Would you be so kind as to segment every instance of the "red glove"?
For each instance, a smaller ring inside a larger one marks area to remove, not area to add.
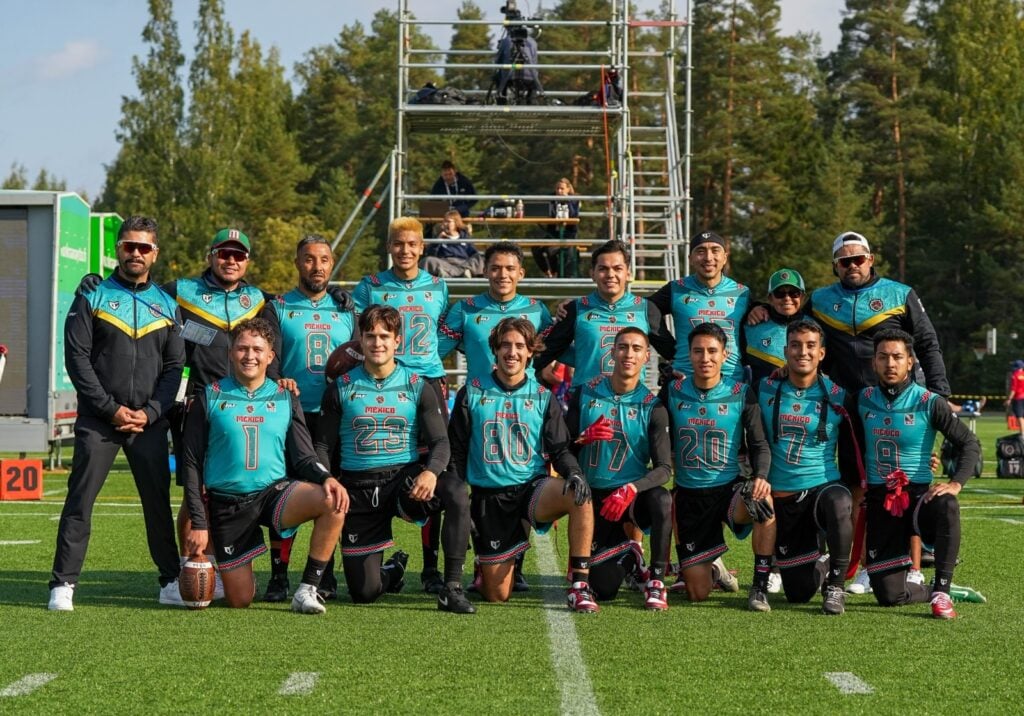
[[[582,432],[576,442],[582,445],[587,445],[594,442],[608,440],[614,436],[614,431],[611,426],[611,421],[602,414],[594,423]]]
[[[637,493],[637,488],[631,483],[627,483],[616,490],[604,500],[600,511],[600,515],[607,520],[611,522],[618,521],[635,498]]]
[[[884,503],[885,509],[892,515],[896,517],[902,516],[905,511],[909,506],[909,495],[902,489],[909,484],[909,480],[904,471],[897,469],[889,475],[885,477],[887,492]]]

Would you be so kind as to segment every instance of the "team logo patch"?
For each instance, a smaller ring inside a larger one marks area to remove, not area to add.
[[[494,399],[485,397],[480,398],[480,404],[482,405],[486,405],[494,402]]]
[[[870,411],[866,413],[865,418],[867,420],[871,420],[875,418],[876,416],[875,414]]]
[[[276,403],[273,401],[269,401],[266,406],[268,411],[271,412],[276,412]]]
[[[884,425],[889,426],[891,426],[892,422],[891,418],[889,417],[885,417],[883,421]]]
[[[627,416],[629,420],[635,420],[638,416],[638,410],[635,408],[629,408],[627,411]]]
[[[693,551],[695,547],[695,543],[693,542],[689,542],[691,543],[686,543],[686,549],[689,553]]]
[[[613,417],[618,417],[619,412],[618,409],[613,407],[609,410],[609,414]]]
[[[586,407],[590,408],[594,408],[599,406],[600,405],[600,401],[596,399],[591,399]]]
[[[390,299],[395,297],[395,294],[391,294],[387,292],[384,292],[382,299],[383,302],[387,303]]]
[[[481,314],[478,314],[475,318],[475,323],[479,325],[480,324],[489,320],[487,317]]]
[[[720,416],[724,416],[728,414],[728,406],[724,403],[718,405],[718,413]]]
[[[800,413],[802,409],[802,405],[799,403],[795,403],[792,405],[792,409],[794,413]]]
[[[735,303],[735,299],[730,297],[731,298],[727,298],[726,302],[728,306],[730,308],[734,307]]]
[[[510,401],[506,401],[504,405],[505,409],[508,410],[512,409],[512,404]]]
[[[527,410],[532,410],[534,406],[534,403],[532,399],[529,399],[525,400],[524,405]]]
[[[491,548],[496,550],[500,548],[501,544],[501,540],[491,540],[490,543]]]
[[[780,554],[785,555],[786,555],[788,551],[788,547],[784,545],[777,546]]]
[[[677,405],[677,410],[684,410],[689,409],[690,405],[686,402],[680,401]]]
[[[299,312],[292,310],[287,312],[287,316],[289,319],[293,318],[297,315],[299,315]]]
[[[626,314],[626,318],[627,322],[632,323],[636,322],[636,314],[632,312],[627,312]]]
[[[768,399],[767,404],[769,406],[773,406],[775,402],[775,398],[773,397],[772,397]]]
[[[319,322],[321,319],[321,315],[318,313],[314,313],[313,316],[313,320]]]
[[[355,544],[358,540],[358,534],[356,533],[350,533],[348,536],[349,542]]]
[[[688,295],[683,298],[683,302],[685,306],[689,304],[697,301],[698,299],[694,297]]]
[[[904,414],[904,424],[907,426],[911,426],[915,425],[915,414]]]
[[[610,316],[608,320],[610,324],[614,324],[616,323],[616,319],[614,316]]]
[[[225,554],[229,555],[233,555],[234,551],[234,546],[232,545],[228,545],[224,547]]]
[[[761,345],[766,348],[772,345],[772,338],[768,337],[761,340]]]
[[[150,309],[150,311],[151,315],[155,317],[160,317],[161,315],[160,311],[156,308],[154,307]]]
[[[112,301],[108,301],[108,305],[112,311],[117,311],[120,306],[120,302],[116,300],[110,300]]]
[[[586,317],[587,321],[593,321],[596,317],[596,313],[592,311],[588,313]]]
[[[213,299],[213,295],[209,293],[205,293],[201,295],[201,299],[204,303],[209,304],[211,303]]]
[[[884,304],[881,299],[875,298],[877,299],[872,299],[869,303],[869,308],[874,311],[879,311],[883,308]]]
[[[820,414],[821,410],[821,404],[819,403],[815,403],[814,406],[814,411],[816,414]]]
[[[424,293],[424,300],[427,302],[432,302],[433,297],[431,291],[427,291],[425,292]]]
[[[246,412],[251,414],[255,411],[254,406],[250,404],[246,406]]]
[[[832,305],[832,309],[834,313],[838,313],[840,311],[841,305],[840,303],[835,303]]]
[[[699,415],[704,416],[707,414],[707,410],[704,406],[700,406],[698,410]]]
[[[379,405],[385,402],[385,399],[383,395],[379,395],[377,396],[376,397],[376,401]]]
[[[406,403],[411,401],[407,393],[403,392],[399,392],[397,395],[399,402]]]
[[[415,299],[413,295],[410,294],[406,296],[406,299],[409,304],[410,303],[414,302]]]
[[[251,298],[247,295],[244,294],[239,297],[239,302],[241,306],[245,309],[249,309],[252,304]]]
[[[230,403],[226,401],[220,403],[219,408],[222,412],[223,411],[231,407],[234,407],[234,403]]]
[[[708,301],[708,305],[710,308],[714,308],[716,305],[715,299],[714,301],[713,299]]]
[[[875,558],[877,554],[877,550],[868,550],[869,558],[874,559]]]

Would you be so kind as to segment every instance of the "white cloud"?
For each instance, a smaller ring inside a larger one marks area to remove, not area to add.
[[[96,40],[73,40],[66,43],[61,50],[39,58],[35,62],[37,79],[52,80],[65,78],[95,67],[105,51]]]

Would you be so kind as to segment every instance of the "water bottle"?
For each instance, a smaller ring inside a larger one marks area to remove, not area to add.
[[[515,205],[515,218],[520,219],[524,218],[524,206],[523,202],[520,198]]]

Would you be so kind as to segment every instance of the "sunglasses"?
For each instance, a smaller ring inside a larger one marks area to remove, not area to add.
[[[772,292],[773,296],[779,300],[789,298],[798,299],[803,295],[803,291],[795,288],[789,289],[781,288]]]
[[[131,254],[137,251],[139,254],[144,256],[149,254],[157,248],[157,246],[149,243],[124,240],[116,242],[117,247],[123,249],[126,253]]]
[[[848,268],[852,266],[861,266],[868,260],[869,256],[868,254],[863,254],[861,255],[849,256],[835,259],[835,263],[843,268]]]
[[[233,260],[240,263],[248,260],[249,255],[246,251],[238,249],[228,248],[219,248],[214,250],[210,253],[214,254],[219,259],[223,261]]]

